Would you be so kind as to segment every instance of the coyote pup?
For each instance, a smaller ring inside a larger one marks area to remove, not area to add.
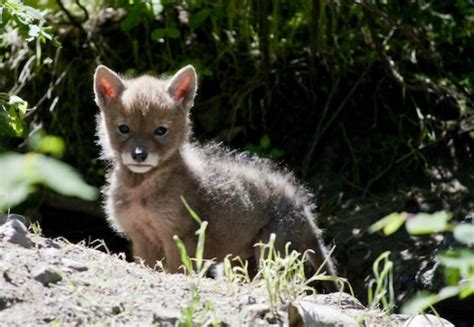
[[[101,64],[96,70],[94,78],[95,101],[101,110],[98,116],[98,133],[104,157],[112,166],[108,176],[108,185],[104,190],[108,220],[116,230],[126,235],[132,242],[133,255],[152,267],[162,258],[170,273],[180,271],[181,259],[172,236],[178,235],[191,255],[195,254],[197,239],[195,232],[198,226],[189,215],[179,196],[184,196],[190,205],[208,224],[204,254],[206,258],[215,258],[221,262],[228,253],[248,261],[255,267],[259,259],[259,253],[254,245],[260,241],[267,242],[272,232],[276,234],[276,248],[283,253],[286,242],[290,241],[293,248],[301,252],[311,249],[310,260],[316,270],[326,259],[325,269],[330,275],[335,273],[322,242],[319,229],[315,226],[311,196],[304,187],[299,186],[292,174],[279,172],[270,162],[247,154],[234,154],[217,145],[203,146],[190,142],[190,127],[189,114],[197,89],[197,78],[194,68],[190,65],[181,69],[170,79],[160,79],[146,75],[131,79],[121,77]],[[324,288],[328,291],[336,290],[335,283],[325,283]]]

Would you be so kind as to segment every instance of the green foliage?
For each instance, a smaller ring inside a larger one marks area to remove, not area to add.
[[[321,266],[309,279],[305,274],[305,265],[308,262],[307,253],[302,254],[290,249],[290,242],[285,245],[285,253],[281,253],[275,248],[276,234],[271,234],[268,243],[261,242],[256,244],[260,253],[258,271],[252,283],[257,288],[263,288],[267,291],[270,307],[275,315],[278,309],[282,305],[286,305],[302,296],[304,294],[315,294],[315,289],[310,285],[317,281],[331,281],[339,283],[342,292],[346,284],[348,285],[351,293],[353,294],[352,289],[346,279],[336,276],[329,276],[325,272],[321,272],[325,263],[324,261]]]
[[[43,43],[49,41],[58,46],[60,45],[57,39],[51,34],[52,26],[42,26],[45,22],[44,15],[45,14],[31,6],[25,5],[22,0],[4,0],[0,5],[0,28],[5,29],[8,25],[17,27],[23,38],[28,42],[38,40]]]
[[[395,295],[393,287],[393,262],[389,260],[390,251],[388,251],[381,254],[374,262],[372,267],[373,273],[373,278],[369,281],[368,288],[368,304],[371,309],[379,308],[380,304],[386,313],[392,313],[395,306]],[[382,262],[383,265],[381,269],[379,267]]]
[[[91,121],[96,110],[90,96],[92,68],[100,61],[120,71],[136,74],[170,72],[188,63],[195,64],[202,79],[193,119],[201,137],[217,137],[262,156],[285,160],[306,176],[312,175],[324,160],[323,149],[336,148],[339,155],[331,159],[332,170],[353,185],[367,191],[387,185],[379,181],[392,171],[414,171],[424,169],[433,159],[431,150],[440,154],[447,146],[457,157],[469,153],[472,127],[473,60],[471,56],[474,32],[473,11],[466,0],[457,1],[449,5],[433,1],[402,4],[394,0],[380,2],[360,1],[250,1],[160,1],[156,0],[62,1],[63,8],[54,1],[25,1],[35,10],[37,19],[33,23],[64,42],[60,55],[54,47],[41,47],[38,55],[36,49],[31,49],[37,63],[44,63],[40,58],[51,58],[48,64],[36,65],[37,80],[24,89],[28,102],[51,92],[55,95],[41,100],[56,110],[38,110],[30,117],[44,123],[45,130],[56,131],[68,143],[65,156],[92,180],[99,180],[103,171],[91,166],[89,158],[96,156],[93,123],[83,127],[83,121]],[[29,68],[28,58],[10,44],[4,43],[9,57],[19,57],[16,61],[2,68],[8,78],[0,81],[0,85],[19,79],[22,67]],[[28,6],[21,3],[8,13],[23,12]],[[10,18],[8,25],[17,24]]]
[[[407,214],[402,212],[402,213],[395,213],[390,214],[382,219],[378,221],[369,227],[368,232],[373,233],[379,230],[383,229],[384,234],[388,236],[392,234],[398,230],[405,222],[407,218]]]
[[[27,132],[27,128],[25,123],[23,119],[27,111],[28,103],[19,97],[17,96],[10,96],[5,93],[0,93],[0,137],[17,137],[22,138],[26,136]],[[0,138],[0,146],[2,146],[2,141]]]
[[[417,214],[406,222],[406,228],[408,232],[413,235],[419,235],[436,233],[438,232],[451,230],[451,226],[447,223],[452,217],[452,213],[442,212],[437,212],[432,214],[422,213]]]
[[[187,274],[190,275],[194,274],[196,270],[196,272],[198,277],[203,277],[205,276],[213,261],[204,259],[205,235],[206,229],[208,224],[207,221],[202,221],[197,214],[189,205],[183,196],[181,196],[181,200],[193,219],[199,224],[199,228],[195,233],[198,237],[195,256],[191,258],[187,252],[184,244],[180,238],[176,235],[173,236],[174,241],[175,241],[178,248],[183,265]],[[193,268],[193,261],[195,264],[196,269]]]
[[[95,200],[98,196],[97,189],[88,185],[81,179],[80,175],[67,164],[42,154],[50,154],[58,158],[62,157],[65,150],[65,143],[60,137],[48,135],[42,130],[36,130],[28,136],[28,128],[26,122],[28,107],[28,102],[14,94],[0,92],[0,170],[2,174],[2,182],[0,186],[0,211],[3,212],[21,203],[32,193],[38,190],[38,185],[44,185],[59,193],[69,196],[75,196],[88,200]],[[12,0],[0,2],[0,27],[5,30],[18,31],[26,42],[37,41],[35,48],[36,63],[38,64],[41,57],[41,44],[50,41],[54,46],[59,46],[59,42],[51,33],[52,28],[44,26],[45,22],[44,13],[19,1]],[[34,152],[23,154],[4,152],[13,150],[10,139],[26,139],[29,146]],[[4,38],[0,38],[0,47],[8,50],[3,52],[2,59],[15,59],[9,57],[13,52],[8,52],[9,44],[3,42]]]
[[[412,235],[421,235],[444,232],[452,232],[455,239],[460,243],[466,245],[464,247],[452,249],[438,253],[436,257],[438,262],[444,267],[446,286],[440,290],[437,294],[433,294],[427,291],[422,291],[402,306],[402,313],[412,314],[423,312],[430,308],[432,309],[435,304],[448,298],[455,297],[462,299],[474,295],[474,250],[469,246],[473,243],[474,237],[474,225],[463,223],[455,225],[449,223],[453,215],[446,212],[437,212],[432,214],[420,213],[415,215],[402,212],[404,213],[393,213],[382,219],[371,226],[368,231],[372,233],[382,229],[386,235],[392,234],[405,222],[406,229]]]
[[[206,326],[221,326],[222,324],[216,316],[215,307],[212,301],[206,300],[204,304],[204,308],[201,309],[201,297],[195,284],[193,284],[192,289],[192,297],[188,305],[183,308],[181,312],[181,316],[178,322],[178,326],[181,327]]]
[[[57,136],[47,135],[45,131],[41,130],[37,130],[31,134],[28,138],[28,145],[30,149],[36,152],[52,155],[57,158],[61,158],[65,151],[65,143],[63,139]]]
[[[220,323],[216,316],[214,304],[209,300],[205,300],[203,309],[201,306],[201,297],[199,293],[199,283],[200,279],[204,278],[213,261],[204,259],[205,234],[207,226],[207,222],[201,220],[197,213],[192,209],[184,197],[181,195],[181,200],[193,220],[199,224],[199,228],[196,232],[198,239],[196,250],[195,257],[190,257],[187,252],[186,248],[184,244],[177,235],[172,236],[176,243],[181,259],[185,271],[193,280],[191,287],[192,294],[189,303],[182,310],[180,319],[177,326],[185,327],[199,325],[204,325],[219,326]],[[193,261],[196,265],[194,270]]]
[[[247,150],[259,156],[264,157],[268,157],[273,159],[277,159],[281,158],[284,154],[284,151],[280,149],[271,147],[271,140],[268,134],[266,134],[260,139],[260,143],[258,145],[252,144],[248,144],[246,147]]]
[[[474,243],[474,225],[472,224],[463,223],[456,225],[453,230],[453,234],[455,239],[462,243],[467,244],[465,245],[472,246]]]
[[[97,110],[91,99],[91,75],[97,63],[102,62],[119,71],[136,74],[169,72],[189,63],[196,66],[201,78],[198,98],[192,113],[198,138],[217,138],[260,155],[285,160],[309,180],[329,161],[330,176],[340,176],[344,182],[342,192],[362,189],[364,195],[391,189],[391,183],[385,178],[391,172],[397,181],[411,183],[410,178],[441,159],[461,163],[472,160],[474,65],[474,12],[469,0],[405,2],[394,1],[334,1],[276,0],[268,1],[209,0],[166,1],[150,0],[62,1],[63,7],[53,0],[0,2],[0,91],[0,151],[26,152],[25,145],[32,151],[65,158],[97,185],[103,182],[104,169],[91,158],[96,158],[94,116]],[[445,213],[430,216],[395,213],[373,228],[392,235],[405,223],[410,232],[421,234],[451,230],[459,242],[472,246],[472,226],[449,223],[450,216]],[[461,280],[461,266],[447,269],[453,272],[449,282]],[[42,124],[42,131],[54,131],[54,136],[36,130],[36,124]],[[23,186],[22,194],[28,194],[32,188]],[[227,270],[234,272],[234,268],[229,258]],[[196,269],[191,259],[186,270]],[[437,227],[426,227],[435,220]],[[62,49],[55,47],[61,40]]]
[[[32,153],[23,154],[9,153],[0,154],[0,171],[9,173],[2,173],[2,182],[0,185],[0,211],[4,211],[22,202],[32,193],[37,189],[37,185],[40,184],[47,186],[57,192],[70,196],[76,196],[88,200],[93,200],[97,198],[97,189],[84,183],[78,174],[68,165],[57,160],[40,154]]]

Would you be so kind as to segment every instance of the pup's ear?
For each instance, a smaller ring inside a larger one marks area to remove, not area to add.
[[[194,98],[196,94],[197,86],[197,76],[194,67],[191,65],[187,65],[181,69],[173,76],[169,82],[167,87],[167,91],[174,100],[178,103],[182,103],[183,107],[187,109],[192,107]]]
[[[99,65],[96,69],[94,77],[94,86],[95,98],[96,102],[100,108],[104,108],[117,99],[121,94],[125,88],[123,83],[120,77],[115,72],[103,65]]]

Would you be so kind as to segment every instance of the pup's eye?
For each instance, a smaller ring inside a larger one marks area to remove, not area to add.
[[[127,134],[130,130],[128,126],[129,125],[123,124],[119,125],[118,128],[119,132],[123,134]]]
[[[158,127],[155,131],[155,135],[160,136],[162,136],[166,134],[167,132],[167,128],[162,126],[160,127]]]

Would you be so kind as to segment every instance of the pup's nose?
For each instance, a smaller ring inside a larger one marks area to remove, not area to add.
[[[141,162],[145,160],[147,157],[147,153],[144,149],[140,147],[136,147],[132,152],[131,154],[133,159],[137,162]]]

